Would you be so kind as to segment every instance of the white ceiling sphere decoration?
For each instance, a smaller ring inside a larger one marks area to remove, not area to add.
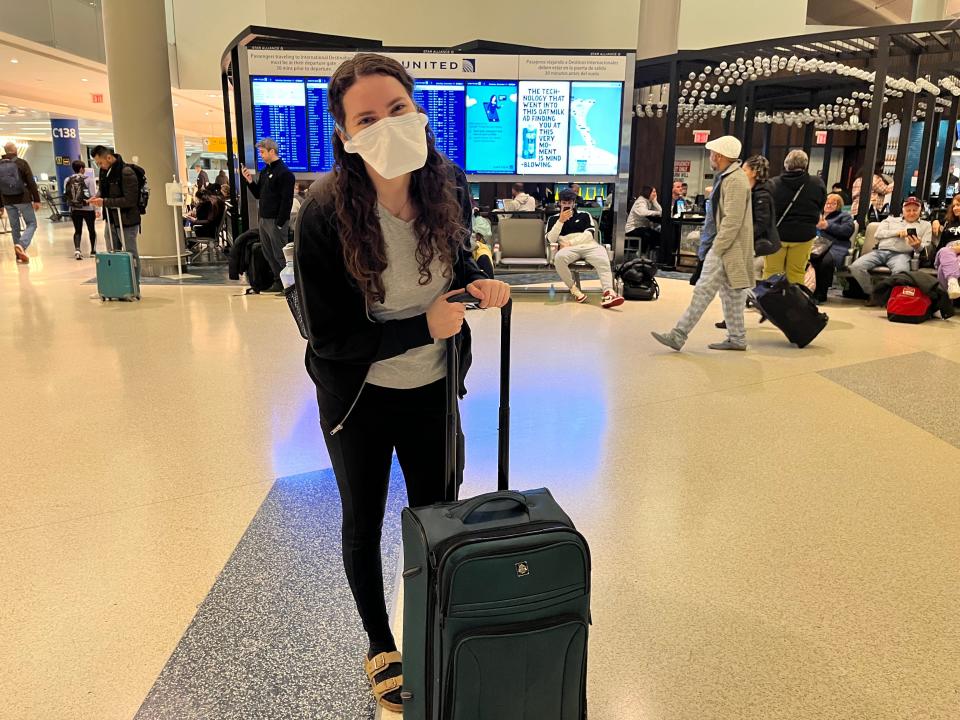
[[[731,88],[729,85],[724,85],[722,89],[724,93],[730,92]]]
[[[700,89],[702,88],[702,83],[699,81],[698,81],[694,83],[694,87],[699,90]]]
[[[705,65],[703,72],[707,74],[711,73],[713,69],[712,66],[708,65],[706,67]]]
[[[700,73],[699,75],[698,73],[697,79],[702,82],[703,81],[707,78],[706,77],[705,73]]]
[[[719,65],[722,71],[728,67],[728,63],[726,61],[722,61]]]
[[[780,70],[786,69],[788,67],[788,63],[787,59],[783,58],[781,58],[778,63],[778,66]]]
[[[696,79],[697,76],[696,73],[692,72],[690,72],[688,76],[688,79],[692,81]]]
[[[739,77],[736,81],[736,83],[738,86],[742,86],[744,84],[744,80],[740,78]]]
[[[755,81],[758,79],[758,75],[755,73],[751,73],[749,77],[750,81]]]
[[[710,94],[710,98],[712,99],[716,99],[718,97],[718,93],[716,91],[712,91]]]

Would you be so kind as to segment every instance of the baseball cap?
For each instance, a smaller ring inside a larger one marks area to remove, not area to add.
[[[922,208],[922,203],[918,198],[914,196],[910,196],[904,200],[903,205],[905,207],[909,205],[914,205]]]
[[[709,142],[705,146],[707,150],[713,151],[723,156],[731,159],[735,159],[739,158],[742,150],[742,144],[735,136],[725,135],[717,138]]]

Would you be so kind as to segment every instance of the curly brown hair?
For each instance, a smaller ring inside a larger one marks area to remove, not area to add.
[[[378,215],[376,191],[360,155],[346,152],[338,133],[333,134],[334,165],[331,181],[336,216],[346,268],[366,297],[367,303],[384,302],[386,294],[382,274],[387,265],[386,249]],[[458,248],[468,241],[469,231],[464,227],[453,174],[448,162],[436,149],[433,131],[426,126],[428,152],[425,166],[411,174],[410,192],[411,202],[417,212],[413,227],[418,239],[416,252],[421,286],[432,282],[431,264],[438,255],[447,273],[451,274]],[[330,112],[341,128],[347,126],[343,98],[360,77],[383,75],[397,79],[413,101],[414,80],[398,61],[379,54],[361,53],[340,65],[331,79],[328,90]]]

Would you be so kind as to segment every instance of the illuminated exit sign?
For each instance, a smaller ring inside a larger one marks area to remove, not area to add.
[[[709,141],[710,135],[710,130],[694,130],[693,132],[694,144],[705,144]]]
[[[826,145],[827,141],[828,132],[824,130],[825,131],[816,131],[816,138],[815,140],[817,145]]]
[[[104,94],[94,93],[91,96],[91,100],[93,104],[104,104]]]

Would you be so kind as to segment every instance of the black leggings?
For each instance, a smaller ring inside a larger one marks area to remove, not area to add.
[[[445,424],[445,379],[410,391],[366,385],[356,406],[339,433],[331,437],[329,427],[321,423],[339,489],[343,512],[342,545],[345,573],[371,646],[377,653],[395,649],[386,609],[381,558],[381,534],[386,505],[392,456],[395,449],[405,480],[409,506],[415,507],[433,504],[444,500]]]
[[[95,225],[96,219],[96,211],[92,210],[71,210],[71,216],[75,230],[73,238],[76,251],[80,251],[83,224],[86,223],[90,239],[90,246],[91,252],[95,251],[96,239],[97,237]]]
[[[836,261],[829,251],[817,257],[811,256],[810,262],[815,271],[816,277],[816,289],[814,296],[817,300],[824,302],[827,300],[829,288],[832,286],[836,268]]]

